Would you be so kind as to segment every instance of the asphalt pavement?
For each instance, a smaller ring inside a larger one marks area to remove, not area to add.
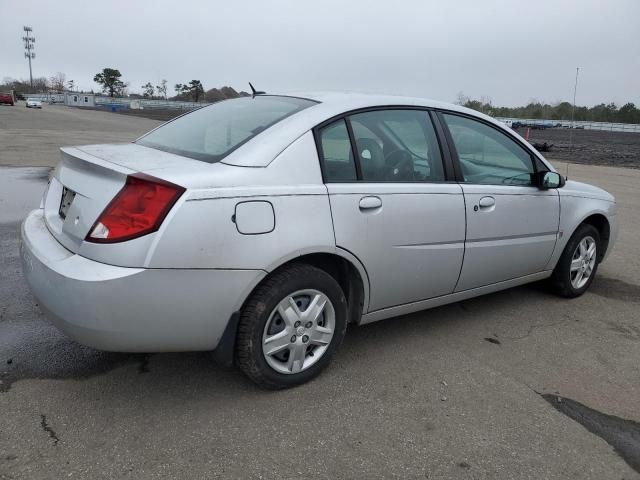
[[[589,479],[640,479],[640,272],[640,170],[570,165],[569,176],[602,186],[617,196],[622,231],[611,257],[601,267],[589,293],[571,301],[552,296],[540,285],[525,286],[423,312],[349,329],[342,347],[331,366],[313,382],[292,390],[273,392],[260,390],[237,371],[217,366],[208,353],[130,355],[101,352],[78,345],[48,324],[24,282],[18,256],[20,219],[38,204],[50,169],[0,167],[0,479],[101,478],[268,478]],[[23,159],[30,147],[20,132]],[[7,140],[0,132],[0,144],[4,150]]]

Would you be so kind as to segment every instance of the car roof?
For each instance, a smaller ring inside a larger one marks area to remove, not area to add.
[[[370,108],[395,106],[432,108],[462,113],[480,118],[491,123],[515,136],[520,137],[503,124],[486,115],[471,109],[458,105],[424,98],[359,92],[295,92],[279,94],[269,94],[263,96],[287,96],[312,100],[318,103],[284,119],[257,135],[253,139],[224,158],[221,163],[239,166],[252,167],[265,167],[293,142],[318,125],[332,118],[354,110]]]
[[[440,101],[418,97],[374,93],[356,92],[310,91],[312,92],[296,92],[282,95],[284,96],[293,96],[305,98],[329,105],[338,105],[349,109],[380,105],[396,105],[419,106],[435,108],[459,109],[468,110],[463,107]]]

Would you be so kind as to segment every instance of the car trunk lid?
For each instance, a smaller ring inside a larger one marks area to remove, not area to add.
[[[54,171],[44,199],[45,222],[53,236],[70,251],[101,261],[107,261],[99,250],[107,250],[87,246],[85,239],[97,219],[126,183],[128,176],[138,173],[144,173],[185,187],[194,186],[189,183],[189,179],[197,179],[202,183],[204,178],[210,178],[204,173],[211,173],[211,165],[135,144],[113,144],[61,148],[62,160]],[[118,259],[108,259],[108,263],[119,264]],[[147,242],[139,242],[141,251]]]
[[[128,175],[136,171],[129,168],[111,163],[88,154],[77,148],[67,147],[61,149],[63,159],[54,171],[44,198],[44,209],[45,221],[50,232],[60,243],[73,252],[77,252],[93,224],[104,209],[120,190],[124,184]]]

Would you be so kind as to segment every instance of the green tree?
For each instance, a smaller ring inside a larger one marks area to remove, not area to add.
[[[160,85],[156,86],[156,89],[159,95],[162,95],[166,100],[167,96],[167,81],[168,80],[164,79],[160,82]]]
[[[619,108],[617,121],[625,123],[640,123],[640,110],[635,107],[634,103],[629,102]]]
[[[102,88],[102,92],[108,92],[109,96],[114,98],[115,94],[120,94],[126,89],[126,84],[120,79],[122,75],[118,69],[108,68],[104,68],[102,72],[95,75],[94,78],[94,82],[98,83]]]
[[[174,88],[178,95],[190,96],[194,102],[198,102],[199,99],[204,92],[204,88],[200,80],[192,80],[187,84],[176,84]]]
[[[143,96],[149,98],[153,97],[155,92],[153,85],[149,82],[148,82],[140,88],[144,89],[143,90]]]

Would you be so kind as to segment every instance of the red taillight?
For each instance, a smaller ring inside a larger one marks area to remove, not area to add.
[[[108,243],[119,242],[139,237],[158,230],[164,218],[185,190],[184,188],[144,174],[138,174],[127,177],[126,183],[97,219],[85,240],[90,242],[101,243]]]

